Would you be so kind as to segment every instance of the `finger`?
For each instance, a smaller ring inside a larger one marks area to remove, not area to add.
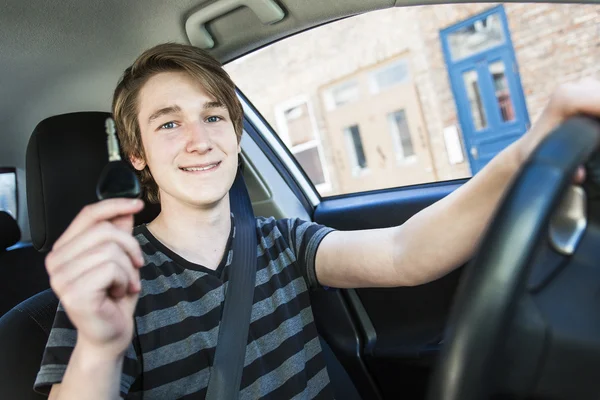
[[[583,184],[586,178],[586,171],[584,167],[583,166],[579,166],[577,169],[575,174],[573,180],[575,184]]]
[[[600,116],[600,81],[592,78],[587,78],[578,82],[564,84],[559,87],[552,96],[548,105],[546,111],[540,121],[544,121],[544,129],[549,131],[553,129],[568,118],[580,114],[584,114],[592,116]]]
[[[131,215],[140,211],[143,207],[143,201],[139,199],[127,199],[119,198],[117,199],[108,199],[84,207],[80,213],[76,217],[67,229],[55,243],[52,249],[58,249],[63,246],[74,238],[94,225],[102,221],[106,221],[124,215]]]
[[[99,246],[108,242],[113,242],[119,245],[130,257],[134,265],[138,267],[142,265],[144,261],[142,255],[140,246],[136,239],[128,233],[118,229],[109,222],[103,222],[88,230],[64,245],[57,250],[53,250],[46,258],[46,264],[49,274],[57,273],[60,268],[82,254],[88,252],[92,252]]]
[[[128,281],[126,273],[118,266],[114,263],[109,262],[98,266],[89,270],[84,274],[80,275],[78,278],[61,297],[61,301],[69,313],[69,308],[74,308],[83,312],[91,312],[91,310],[82,309],[87,306],[90,298],[103,299],[114,294],[116,298],[123,297],[118,295],[126,292]]]
[[[121,230],[125,232],[131,233],[133,229],[134,222],[134,218],[133,215],[123,215],[125,216],[120,216],[113,219],[109,221],[116,227]]]
[[[85,253],[74,259],[69,263],[65,265],[56,273],[50,276],[51,285],[54,291],[59,295],[64,292],[82,276],[92,269],[108,263],[113,262],[123,269],[128,276],[129,283],[128,287],[130,291],[137,292],[140,287],[139,276],[138,270],[134,268],[129,258],[116,243],[106,243],[95,251],[89,253]]]

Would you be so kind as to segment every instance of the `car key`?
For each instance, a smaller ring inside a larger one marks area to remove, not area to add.
[[[112,118],[108,118],[105,125],[106,127],[109,162],[104,168],[97,183],[96,191],[97,199],[102,200],[112,198],[139,198],[141,194],[141,185],[135,173],[130,166],[121,159],[118,142],[116,135],[115,124]]]

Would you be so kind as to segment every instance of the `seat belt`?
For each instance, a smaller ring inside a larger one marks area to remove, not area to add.
[[[229,267],[229,276],[213,364],[210,374],[206,400],[237,400],[239,395],[242,375],[244,366],[255,284],[257,256],[257,242],[255,221],[250,198],[240,169],[229,192],[231,209],[234,215],[233,259]]]

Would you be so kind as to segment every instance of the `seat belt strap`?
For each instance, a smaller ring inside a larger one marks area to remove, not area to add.
[[[238,400],[244,363],[255,287],[257,255],[257,242],[255,220],[249,195],[240,170],[238,170],[234,183],[229,193],[231,209],[234,215],[234,228],[232,245],[233,251],[233,260],[229,267],[229,275],[215,353],[214,360],[210,375],[206,398],[208,400]]]

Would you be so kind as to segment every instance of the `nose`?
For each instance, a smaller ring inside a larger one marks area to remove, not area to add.
[[[191,152],[196,152],[201,154],[209,152],[213,149],[213,145],[208,131],[203,125],[201,120],[189,125],[189,129],[187,132],[187,136],[186,151]]]

